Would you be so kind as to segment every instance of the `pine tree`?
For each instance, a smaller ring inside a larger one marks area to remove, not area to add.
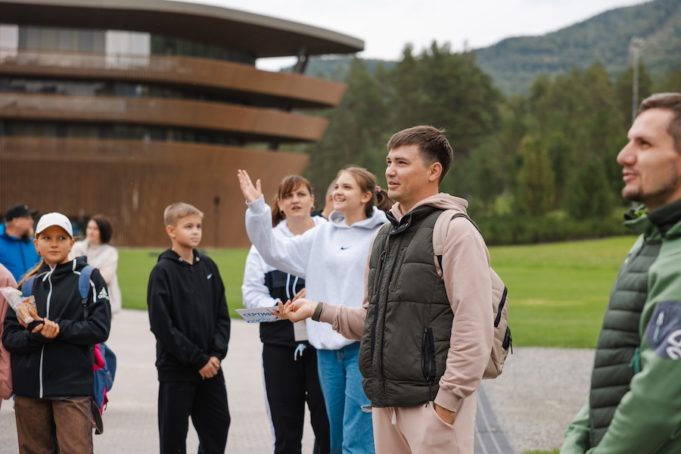
[[[522,166],[518,176],[517,199],[518,206],[522,212],[531,215],[543,215],[553,208],[555,198],[554,185],[554,177],[548,153],[540,147],[535,138],[528,135],[522,141],[519,150],[523,160]]]
[[[583,165],[575,170],[570,177],[568,186],[566,189],[566,207],[569,214],[576,219],[593,219],[606,216],[609,214],[613,206],[613,198],[611,189],[606,177],[605,171],[601,162],[597,159],[590,159],[583,163]]]
[[[340,104],[328,114],[329,126],[322,140],[308,148],[307,152],[310,156],[310,164],[307,169],[306,174],[320,195],[334,178],[340,169],[351,164],[364,166],[376,174],[379,182],[383,180],[382,176],[385,168],[385,144],[388,127],[386,96],[378,78],[370,74],[362,60],[354,58],[346,78],[347,90]],[[382,70],[376,73],[384,77]]]

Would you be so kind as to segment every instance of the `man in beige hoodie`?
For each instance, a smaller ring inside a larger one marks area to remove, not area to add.
[[[366,393],[371,401],[376,450],[380,453],[474,453],[475,394],[489,359],[493,339],[492,312],[492,289],[488,252],[484,241],[472,223],[464,217],[456,217],[449,223],[441,263],[434,256],[432,238],[433,225],[442,211],[452,209],[466,214],[466,200],[439,192],[439,186],[452,161],[453,151],[443,132],[430,126],[417,126],[395,133],[388,143],[386,177],[389,196],[396,202],[388,216],[391,222],[379,231],[374,241],[365,278],[365,300],[362,308],[347,308],[299,298],[280,310],[282,316],[295,321],[310,317],[330,324],[345,337],[362,340],[359,359]]]

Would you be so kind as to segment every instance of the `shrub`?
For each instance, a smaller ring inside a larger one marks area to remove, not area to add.
[[[629,233],[623,225],[623,219],[620,213],[614,213],[604,218],[579,220],[553,212],[546,216],[512,215],[480,217],[476,219],[488,245],[527,244],[596,238],[609,236],[624,235]]]

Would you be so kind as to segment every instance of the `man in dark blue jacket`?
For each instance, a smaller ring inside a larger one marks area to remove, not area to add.
[[[5,222],[4,226],[0,226],[0,263],[4,265],[12,274],[15,280],[18,281],[32,268],[38,263],[39,259],[32,240],[34,221],[28,206],[24,204],[20,204],[9,207],[6,211],[4,215]]]

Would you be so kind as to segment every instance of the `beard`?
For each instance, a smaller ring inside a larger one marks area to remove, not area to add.
[[[651,208],[655,208],[663,206],[673,201],[674,194],[678,192],[681,187],[681,174],[677,172],[675,168],[671,168],[669,173],[662,180],[663,182],[648,190],[644,189],[642,184],[634,188],[629,189],[625,186],[621,192],[622,197],[627,201],[641,203]]]

